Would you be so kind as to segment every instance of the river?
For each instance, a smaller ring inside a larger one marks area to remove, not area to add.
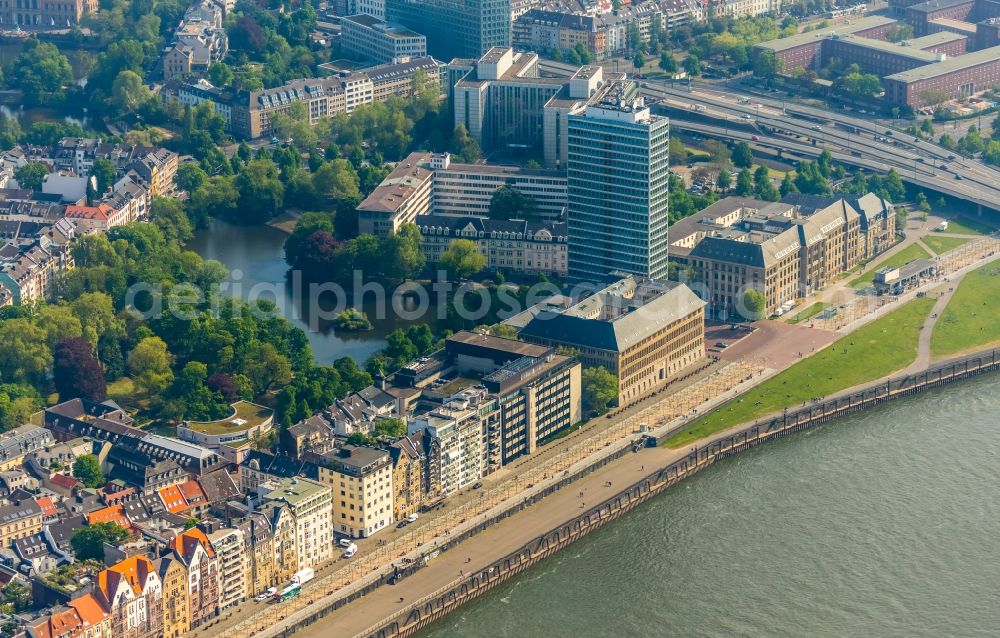
[[[292,284],[286,277],[287,266],[284,261],[283,245],[287,234],[270,226],[242,226],[214,219],[207,228],[198,232],[187,247],[205,258],[218,260],[230,270],[229,289],[245,300],[250,294],[275,301],[286,318],[306,332],[318,364],[328,364],[343,356],[352,356],[362,365],[372,354],[386,346],[385,337],[396,328],[404,328],[413,322],[398,317],[392,311],[390,302],[386,302],[385,313],[380,313],[373,295],[366,295],[361,306],[373,324],[374,329],[366,332],[350,332],[334,330],[329,319],[311,319],[320,313],[311,312],[307,294],[296,298]],[[432,295],[423,319],[438,333],[437,309]],[[336,300],[332,295],[325,295],[318,302],[318,307],[327,310],[334,307]],[[412,299],[406,299],[405,310],[415,311]],[[346,305],[353,305],[349,296],[345,298]]]
[[[1000,564],[995,553],[1000,532],[1000,397],[994,375],[897,402],[737,455],[702,472],[422,632],[420,638],[691,636],[846,637],[994,637],[1000,634]]]

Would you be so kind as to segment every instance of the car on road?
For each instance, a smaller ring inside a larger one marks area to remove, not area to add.
[[[961,175],[956,173],[954,176],[954,179],[957,180],[961,180],[963,179]]]
[[[404,519],[409,523],[413,523],[417,521],[419,517],[420,516],[416,513],[411,513]]]
[[[893,136],[893,134],[894,134],[892,130],[887,130],[886,133],[887,136]]]
[[[348,538],[341,538],[338,542],[339,547],[347,548],[354,544],[352,540]]]
[[[956,158],[956,156],[952,154],[951,154],[946,158],[949,160],[955,160]]]
[[[751,138],[752,141],[759,141],[759,137],[757,135],[753,135]]]
[[[729,347],[727,343],[720,341],[715,343],[715,347],[721,350],[721,349],[725,349]]]
[[[814,130],[818,130],[816,131],[822,130],[822,127],[818,124],[817,124],[812,127],[813,129]]]
[[[396,526],[397,529],[401,529],[405,527],[410,524],[410,521],[404,519],[404,520],[400,521]]]
[[[483,487],[483,483],[479,481],[478,481],[472,485],[472,489],[477,490],[482,488]]]
[[[349,559],[356,555],[358,548],[356,544],[351,543],[342,556],[345,559]]]

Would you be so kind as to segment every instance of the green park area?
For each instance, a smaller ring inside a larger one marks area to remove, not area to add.
[[[936,322],[931,338],[931,354],[936,357],[953,355],[985,347],[1000,341],[1000,291],[1000,261],[993,261],[965,275],[947,306]]]
[[[796,407],[815,398],[828,396],[851,387],[873,381],[906,367],[916,359],[919,333],[935,302],[931,297],[913,300],[900,308],[846,336],[720,407],[669,438],[665,443],[669,447],[678,448],[731,427],[781,411],[784,407]]]
[[[833,305],[826,302],[817,302],[791,315],[788,322],[793,324],[807,321]]]
[[[916,259],[925,259],[931,256],[926,250],[917,244],[911,244],[897,253],[878,263],[865,274],[849,283],[852,288],[864,288],[872,285],[873,281],[874,272],[882,268],[892,266],[896,267],[904,265]]]
[[[972,237],[955,237],[935,235],[927,235],[921,241],[936,254],[940,255],[972,241]]]
[[[990,224],[986,221],[963,216],[953,219],[949,219],[948,224],[947,233],[952,234],[975,235],[986,235],[995,231],[996,227]]]

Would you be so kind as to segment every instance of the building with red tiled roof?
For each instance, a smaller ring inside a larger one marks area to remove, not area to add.
[[[93,594],[104,609],[110,613],[112,633],[116,638],[160,638],[163,624],[162,603],[162,584],[155,568],[151,561],[143,555],[136,555],[128,558],[99,573],[95,583]]]
[[[167,511],[175,514],[183,512],[189,509],[189,505],[179,487],[175,485],[171,485],[157,490],[157,493]]]
[[[78,479],[63,474],[55,473],[48,480],[54,490],[68,496],[74,490],[83,484]]]
[[[78,638],[105,638],[111,635],[111,616],[101,605],[97,598],[92,594],[88,594],[71,600],[67,604],[76,611],[82,621],[82,631],[78,634]]]
[[[131,523],[125,514],[124,509],[121,504],[117,504],[85,514],[88,525],[93,525],[106,522],[112,522],[127,529],[131,529]]]
[[[47,522],[58,518],[58,511],[55,505],[52,501],[51,497],[44,496],[36,499],[36,504],[41,508],[42,512],[43,522]]]
[[[54,609],[48,614],[30,623],[25,625],[25,633],[30,638],[78,638],[83,632],[83,622],[75,608],[69,607],[60,607]]]
[[[188,574],[188,607],[190,619],[189,626],[194,629],[218,613],[219,591],[218,560],[205,533],[197,528],[192,528],[175,537],[169,545],[173,557],[180,561],[186,567]]]
[[[207,505],[207,498],[199,483],[193,480],[189,480],[177,486],[181,493],[189,505],[194,508],[202,507]]]

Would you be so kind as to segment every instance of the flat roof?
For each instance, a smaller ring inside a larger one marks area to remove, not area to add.
[[[960,30],[968,34],[975,34],[977,30],[977,25],[969,22],[950,18],[936,18],[929,21],[929,23],[941,26]],[[967,37],[967,35],[953,34],[959,37]],[[938,32],[939,33],[950,33],[946,31]]]
[[[264,500],[283,500],[292,505],[297,504],[329,489],[321,483],[302,477],[295,477],[293,478],[285,478],[278,482],[276,489],[273,490],[264,495]]]
[[[269,408],[242,400],[232,404],[233,412],[225,418],[209,422],[187,421],[183,424],[188,428],[199,433],[210,435],[217,435],[244,431],[262,424],[272,418],[273,411]]]
[[[816,42],[821,41],[836,33],[849,34],[864,30],[895,23],[895,19],[882,16],[867,16],[854,22],[829,27],[808,32],[800,33],[784,38],[773,40],[755,45],[759,47],[777,51],[781,51]]]
[[[1000,60],[1000,46],[997,46],[956,57],[951,57],[941,61],[887,76],[883,79],[907,83],[935,77],[956,71]]]
[[[522,356],[541,357],[548,353],[550,348],[534,344],[468,331],[461,331],[447,338],[445,342],[458,343],[480,347]]]
[[[950,42],[967,39],[966,35],[948,31],[940,31],[925,36],[909,39],[904,42],[909,46],[916,48],[926,49],[933,46]]]
[[[907,7],[907,11],[926,12],[930,12],[965,5],[973,5],[976,0],[931,0],[929,1],[920,3]]]
[[[895,43],[886,41],[854,36],[849,34],[831,36],[832,41],[848,42],[853,45],[901,56],[928,63],[937,61],[939,54],[933,52],[925,51],[906,42]]]
[[[358,25],[381,32],[390,37],[395,38],[409,38],[424,37],[423,35],[412,30],[402,25],[387,22],[366,14],[360,14],[352,16],[347,16],[342,18],[342,22],[351,22]]]
[[[396,212],[413,194],[418,188],[432,177],[434,170],[423,166],[430,158],[432,154],[428,153],[413,153],[397,163],[392,172],[357,206],[356,210],[363,211]]]

